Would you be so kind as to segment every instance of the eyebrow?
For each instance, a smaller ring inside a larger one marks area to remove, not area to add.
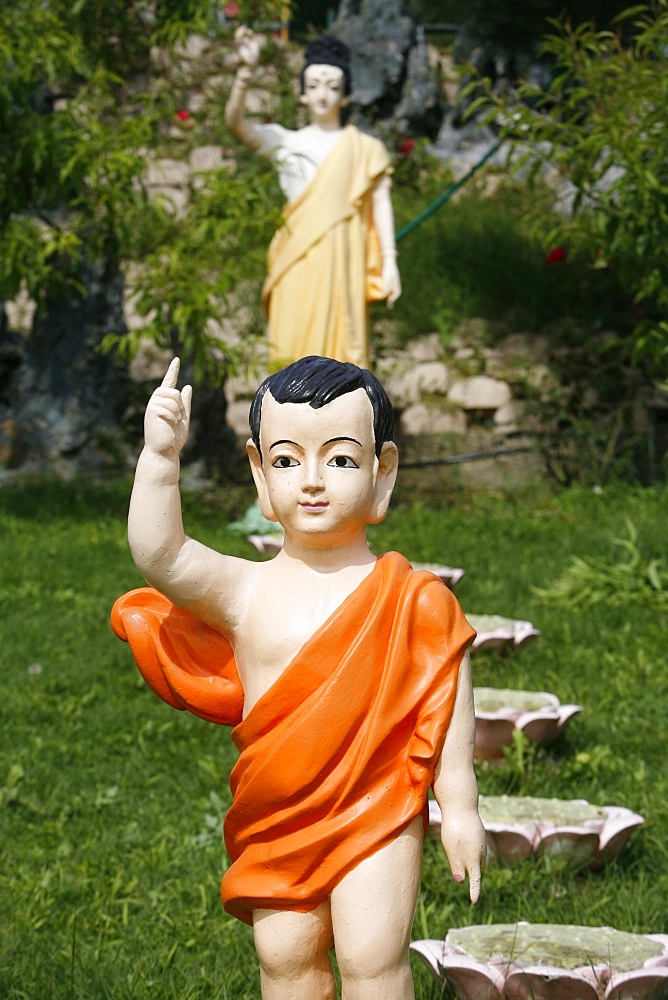
[[[351,437],[345,436],[339,436],[328,440],[324,442],[324,446],[325,445],[338,442],[347,441],[357,444],[361,449],[364,446],[358,440]]]
[[[357,444],[361,449],[363,446],[357,439],[346,436],[337,436],[324,442],[323,447],[332,443],[347,441]],[[295,447],[300,447],[297,443],[289,439],[279,439],[270,445],[269,451],[275,447],[286,444],[292,445]]]
[[[280,439],[270,445],[270,450],[280,445],[287,444],[294,445],[292,446],[298,447],[298,445],[293,441],[289,439]]]

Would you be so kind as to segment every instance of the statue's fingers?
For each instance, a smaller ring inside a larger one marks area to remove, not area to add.
[[[152,411],[155,416],[164,420],[173,425],[180,419],[180,408],[179,404],[175,399],[165,398],[161,398],[154,401],[154,405]]]
[[[476,904],[480,896],[481,880],[481,874],[478,872],[469,875],[469,890],[470,900],[472,904]]]
[[[183,387],[181,394],[186,422],[190,421],[192,397],[192,385],[187,385]]]
[[[165,388],[175,388],[177,383],[180,367],[180,359],[176,356],[171,362],[161,384]]]

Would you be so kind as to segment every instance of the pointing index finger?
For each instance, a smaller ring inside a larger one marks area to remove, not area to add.
[[[175,388],[177,383],[180,367],[180,359],[176,356],[171,362],[162,382],[162,387],[171,388]]]
[[[481,881],[481,877],[479,873],[478,875],[469,876],[469,890],[470,900],[474,905],[478,900],[480,895]]]

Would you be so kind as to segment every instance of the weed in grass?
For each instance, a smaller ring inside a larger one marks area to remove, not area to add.
[[[560,578],[547,588],[535,588],[533,593],[546,601],[562,601],[573,606],[603,602],[618,604],[637,603],[668,608],[668,574],[662,568],[662,560],[658,558],[645,559],[637,546],[638,531],[628,516],[625,520],[628,534],[626,538],[612,538],[612,544],[622,550],[626,558],[609,561],[587,557],[572,556],[571,561]]]

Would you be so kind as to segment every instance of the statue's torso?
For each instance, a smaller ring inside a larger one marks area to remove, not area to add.
[[[347,598],[351,596],[372,570],[374,564],[348,567],[342,571],[329,574],[315,574],[307,569],[294,573],[274,572],[272,563],[257,564],[259,570],[247,603],[231,641],[234,649],[236,663],[245,693],[244,714],[248,713],[255,703],[280,677],[304,646],[322,627]]]
[[[299,196],[315,175],[319,167],[331,152],[342,135],[342,129],[329,132],[307,126],[298,130],[287,129],[279,125],[269,124],[260,126],[263,141],[258,152],[271,158],[275,163],[281,188],[288,201],[292,201]]]

